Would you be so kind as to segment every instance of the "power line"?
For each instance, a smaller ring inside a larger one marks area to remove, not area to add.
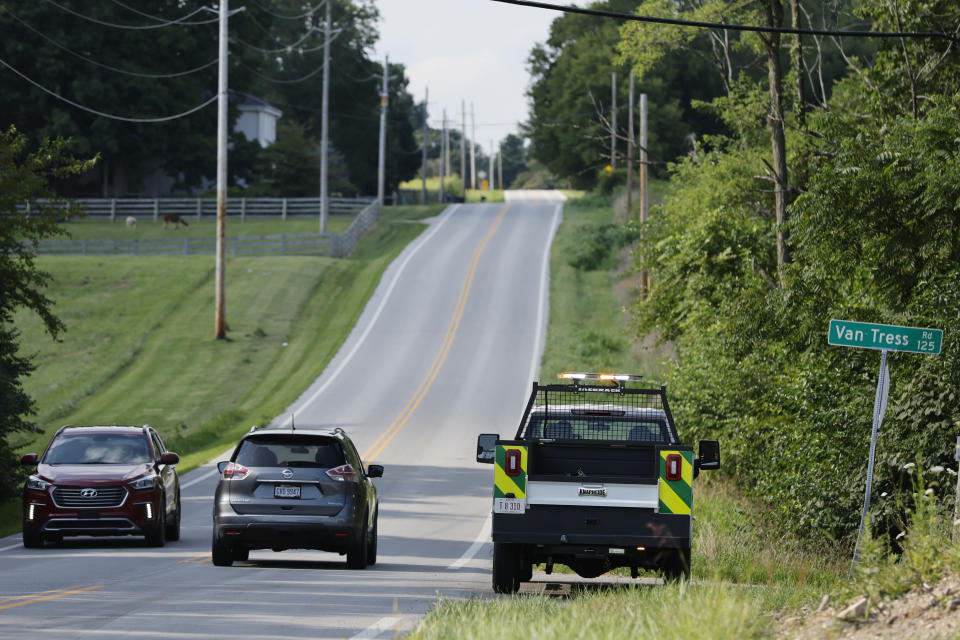
[[[300,78],[287,80],[271,78],[262,74],[242,63],[239,63],[242,67],[254,75],[257,76],[266,81],[279,84],[296,84],[307,80],[313,77],[322,71],[324,67],[322,64],[315,70]]]
[[[142,16],[158,22],[171,23],[167,19],[158,17],[145,13],[118,0],[111,0],[116,4],[130,11]],[[186,19],[197,13],[197,11],[195,11],[172,22],[179,24],[186,25],[208,24],[217,20],[217,17],[210,20],[197,22],[181,22]],[[160,26],[167,26],[165,25],[157,25]]]
[[[152,74],[128,71],[99,62],[70,49],[36,29],[11,12],[10,10],[0,6],[0,10],[5,12],[26,28],[49,42],[58,48],[93,65],[115,72],[131,76],[153,79],[159,79],[180,77],[192,74],[207,68],[216,64],[219,60],[215,59],[207,63],[196,68],[181,72],[166,74]]]
[[[212,23],[217,21],[217,17],[206,21],[186,22],[183,21],[205,10],[202,7],[178,19],[155,25],[138,26],[134,25],[125,25],[103,21],[88,16],[61,5],[53,0],[46,0],[46,2],[55,6],[65,12],[91,22],[113,28],[131,30],[150,30],[173,25],[183,26],[188,25],[199,25]]]
[[[265,49],[252,44],[238,38],[232,38],[232,41],[262,53],[282,53],[291,51],[314,33],[314,29],[311,29],[299,40],[295,42],[278,49]]]
[[[490,0],[502,3],[598,17],[605,17],[631,21],[679,26],[722,30],[800,35],[811,35],[845,37],[880,38],[924,38],[945,39],[951,41],[955,46],[960,45],[960,40],[957,36],[944,32],[883,32],[875,31],[811,29],[718,23],[636,15],[604,10],[588,9],[571,6],[563,6],[528,0]]]
[[[63,97],[45,87],[27,76],[12,66],[2,59],[0,59],[0,63],[28,82],[57,99],[89,113],[115,120],[134,123],[157,123],[174,120],[191,114],[211,104],[217,100],[217,95],[211,98],[205,102],[191,109],[181,113],[169,116],[150,118],[130,118],[98,111]]]
[[[304,13],[296,16],[284,15],[273,12],[254,0],[250,0],[253,4],[266,13],[276,18],[288,20],[294,20],[303,18],[308,16],[318,9],[324,6],[328,0],[325,0],[311,7]]]

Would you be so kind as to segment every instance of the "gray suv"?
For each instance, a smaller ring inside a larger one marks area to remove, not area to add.
[[[330,430],[278,429],[251,430],[238,444],[230,460],[218,464],[221,477],[215,496],[213,518],[212,561],[215,566],[229,566],[235,561],[246,561],[251,549],[314,549],[337,552],[347,556],[347,567],[360,570],[376,562],[378,502],[376,487],[370,479],[383,476],[383,466],[372,465],[365,471],[355,446],[341,428]]]

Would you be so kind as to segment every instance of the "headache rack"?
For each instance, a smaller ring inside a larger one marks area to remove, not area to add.
[[[641,380],[640,376],[619,374],[566,373],[557,376],[571,381],[567,383],[542,384],[535,382],[516,435],[516,439],[561,441],[611,441],[631,443],[680,443],[667,400],[665,386],[627,386]]]

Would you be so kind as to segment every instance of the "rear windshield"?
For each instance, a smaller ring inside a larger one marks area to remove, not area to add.
[[[330,468],[339,466],[345,463],[342,448],[336,439],[318,436],[279,435],[277,436],[260,436],[243,441],[235,459],[238,464],[248,467],[307,467]]]
[[[140,434],[101,433],[92,434],[62,434],[53,440],[42,461],[46,464],[138,464],[151,462],[152,458],[146,437]]]
[[[665,417],[661,415],[641,416],[611,416],[553,415],[533,414],[529,422],[524,437],[536,439],[613,440],[621,441],[670,442],[671,440]]]

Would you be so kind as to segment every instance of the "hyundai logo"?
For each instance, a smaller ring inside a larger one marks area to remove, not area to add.
[[[283,469],[281,473],[281,476],[285,479],[289,479],[293,478],[294,472],[290,469]]]
[[[80,491],[80,495],[85,498],[93,498],[97,497],[98,493],[96,489],[90,488],[85,488]]]

